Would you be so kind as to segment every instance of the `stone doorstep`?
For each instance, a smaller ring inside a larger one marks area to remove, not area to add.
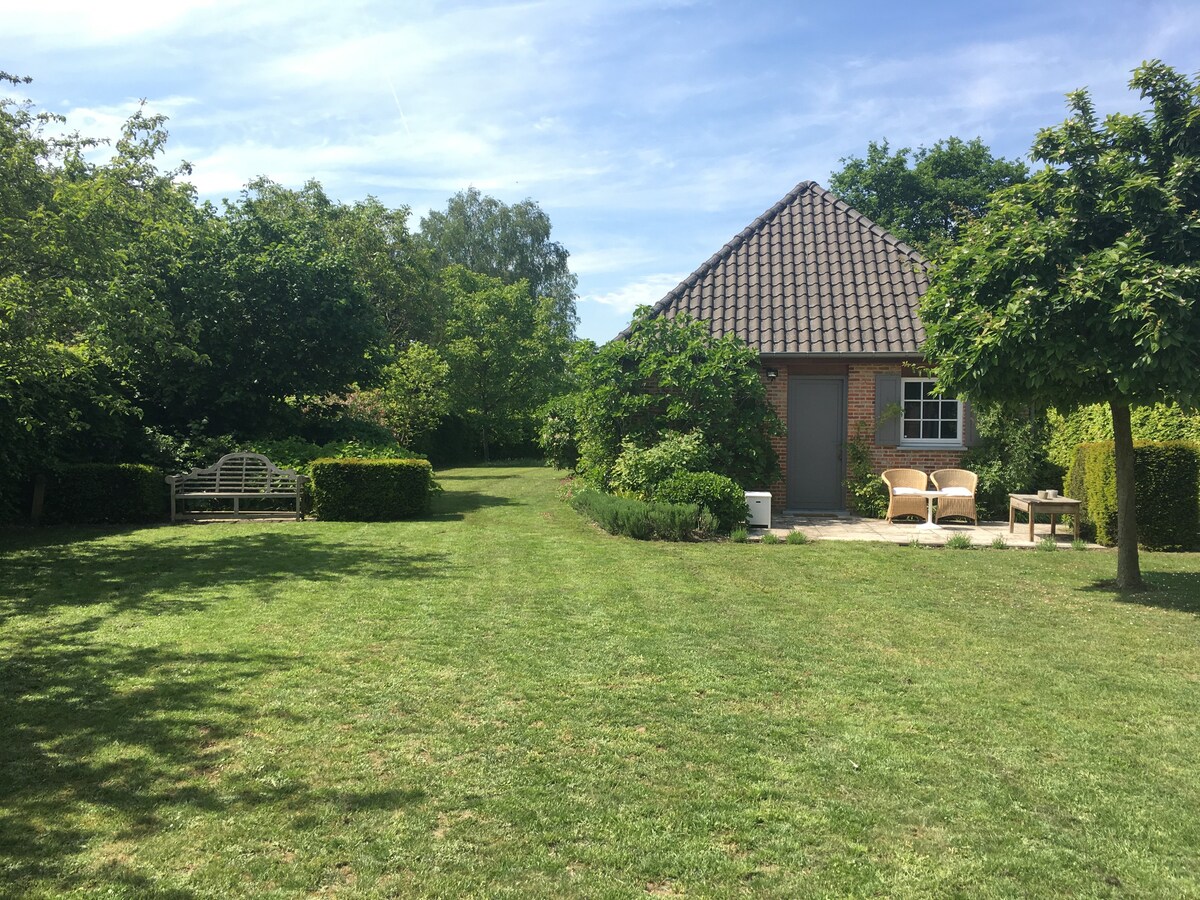
[[[1028,523],[1018,523],[1013,532],[1009,533],[1008,522],[984,522],[977,526],[965,524],[946,524],[935,530],[918,528],[918,523],[889,523],[884,520],[864,519],[850,517],[834,520],[800,516],[778,517],[771,529],[749,528],[749,541],[761,541],[763,535],[769,531],[782,539],[793,530],[799,530],[812,540],[856,541],[881,542],[908,545],[914,542],[930,546],[942,546],[953,536],[963,534],[969,537],[974,545],[989,548],[996,537],[1002,537],[1008,547],[1023,549],[1036,548],[1045,537],[1050,536],[1049,524],[1037,523],[1034,542],[1028,540]],[[1073,538],[1072,528],[1060,526],[1055,536],[1056,542],[1060,547],[1070,548]],[[1107,549],[1095,544],[1088,543],[1088,549]]]

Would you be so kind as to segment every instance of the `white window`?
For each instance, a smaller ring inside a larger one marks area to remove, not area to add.
[[[933,394],[935,381],[931,379],[905,378],[902,382],[903,416],[902,421],[902,439],[904,443],[944,444],[959,446],[962,442],[962,407],[960,401]]]

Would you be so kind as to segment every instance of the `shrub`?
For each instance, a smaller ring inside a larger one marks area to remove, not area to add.
[[[539,428],[538,441],[547,465],[572,471],[576,468],[579,458],[579,449],[577,440],[578,424],[573,398],[568,396],[553,399],[543,407],[541,424]]]
[[[744,543],[748,540],[749,533],[746,527],[742,527],[732,529],[729,536],[731,541],[737,543]]]
[[[786,543],[790,545],[804,545],[809,543],[809,538],[804,532],[798,531],[792,531],[787,536]]]
[[[1056,540],[1050,536],[1045,536],[1037,543],[1037,549],[1041,551],[1050,552],[1057,551],[1058,547]]]
[[[970,537],[964,534],[956,534],[947,539],[945,546],[948,549],[958,550],[971,549],[973,545]]]
[[[1135,478],[1139,544],[1151,550],[1189,550],[1200,546],[1200,445],[1183,442],[1135,443]],[[1080,500],[1083,522],[1099,543],[1111,546],[1117,542],[1117,509],[1114,447],[1111,442],[1081,443],[1067,478],[1068,495]]]
[[[654,490],[653,497],[655,501],[673,503],[693,503],[709,511],[715,519],[718,533],[728,533],[735,527],[746,522],[749,512],[743,490],[730,478],[711,472],[697,472],[677,471],[659,484]]]
[[[1003,519],[1007,517],[1010,492],[1027,493],[1044,488],[1061,488],[1063,468],[1056,465],[1048,458],[1046,451],[1049,429],[1047,415],[1017,403],[999,404],[974,404],[973,413],[980,444],[969,449],[960,460],[959,466],[977,474],[976,503],[980,519]]]
[[[1008,546],[1004,536],[997,535],[992,539],[991,544],[992,549],[1002,550],[1007,549]]]
[[[600,527],[612,534],[625,536],[640,540],[652,540],[683,541],[705,532],[712,521],[705,521],[701,509],[695,504],[679,504],[647,502],[628,497],[615,496],[594,490],[582,490],[572,497],[571,504],[577,511],[596,522]]]
[[[848,466],[847,488],[854,511],[860,516],[872,518],[882,518],[886,515],[889,499],[886,485],[879,474],[875,472],[871,452],[874,439],[873,430],[861,422],[847,445],[849,459]]]
[[[761,544],[772,545],[776,545],[781,543],[780,538],[774,533],[769,531],[764,533],[761,539]]]
[[[136,464],[87,463],[59,466],[47,474],[42,520],[48,524],[121,523],[136,523],[163,520],[168,514],[167,488],[162,470],[149,466]]]
[[[311,464],[314,511],[321,519],[335,521],[370,521],[402,519],[427,513],[434,488],[431,465],[425,459],[317,459]]]
[[[648,448],[638,447],[627,441],[623,444],[621,453],[613,467],[610,482],[614,491],[632,495],[641,499],[651,499],[657,487],[677,472],[698,472],[706,467],[710,455],[706,440],[701,433],[693,431],[687,434],[669,433],[659,442]]]
[[[758,352],[734,336],[714,337],[708,324],[683,314],[667,318],[645,307],[637,311],[625,335],[577,359],[575,403],[579,419],[580,469],[597,485],[606,486],[626,440],[639,447],[651,447],[672,432],[703,431],[711,458],[699,468],[720,472],[744,486],[769,484],[778,473],[778,462],[770,441],[772,435],[783,435],[781,424],[768,400]]]

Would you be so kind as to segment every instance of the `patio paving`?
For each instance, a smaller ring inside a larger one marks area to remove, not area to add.
[[[895,523],[850,515],[813,516],[812,515],[773,515],[770,531],[782,539],[793,530],[801,531],[811,540],[872,541],[909,545],[915,541],[923,545],[940,546],[955,535],[965,535],[977,546],[991,546],[996,537],[1001,537],[1007,546],[1014,548],[1034,548],[1045,538],[1050,536],[1049,522],[1038,522],[1035,528],[1035,540],[1030,542],[1027,522],[1018,522],[1014,531],[1010,533],[1007,521],[985,521],[977,525],[946,523],[935,529],[920,528],[921,522],[914,520],[903,520]],[[1073,538],[1073,528],[1060,522],[1054,539],[1060,547],[1070,548]],[[769,529],[755,528],[750,530],[750,539],[759,539]],[[1088,544],[1089,549],[1104,549],[1095,544]]]

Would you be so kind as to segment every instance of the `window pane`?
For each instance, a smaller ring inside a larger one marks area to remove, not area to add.
[[[904,438],[919,438],[921,434],[921,427],[919,421],[905,421],[904,426]]]
[[[927,421],[922,423],[922,438],[935,439],[938,437],[939,425],[938,421]]]
[[[947,401],[942,401],[941,408],[941,418],[951,420],[957,420],[958,416],[958,401],[949,400]]]
[[[904,405],[904,418],[910,420],[916,420],[921,418],[921,403],[918,401],[906,401]]]
[[[941,438],[949,440],[956,440],[958,437],[958,425],[957,421],[943,421],[941,424]]]
[[[904,397],[906,400],[915,399],[920,399],[921,393],[921,384],[918,382],[909,381],[904,383]]]
[[[920,382],[922,399],[930,397],[934,386],[935,382],[930,380]]]
[[[937,401],[924,401],[922,405],[923,409],[922,417],[926,419],[938,419],[940,416],[940,403]]]

